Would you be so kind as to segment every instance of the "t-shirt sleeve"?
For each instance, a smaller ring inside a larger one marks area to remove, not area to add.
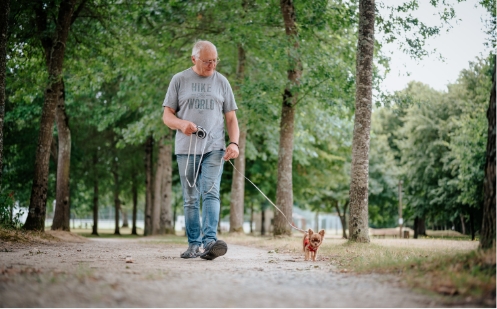
[[[168,88],[162,107],[169,107],[175,111],[177,111],[178,107],[178,94],[180,85],[179,80],[179,78],[176,74],[171,80],[171,81]]]
[[[223,112],[224,114],[231,111],[236,110],[238,109],[236,103],[232,89],[228,81],[226,79],[226,92],[225,90],[224,95]]]

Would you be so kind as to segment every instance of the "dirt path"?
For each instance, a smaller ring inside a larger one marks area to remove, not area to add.
[[[375,275],[355,275],[337,272],[328,262],[305,262],[301,255],[294,255],[270,253],[264,250],[230,244],[226,255],[213,261],[206,261],[199,258],[187,260],[179,258],[179,253],[186,248],[182,245],[160,243],[149,238],[133,239],[93,239],[82,242],[62,242],[27,245],[0,243],[0,306],[5,307],[441,307],[446,306],[436,299],[399,287],[399,283],[390,277]],[[131,256],[133,263],[126,263],[126,256]]]

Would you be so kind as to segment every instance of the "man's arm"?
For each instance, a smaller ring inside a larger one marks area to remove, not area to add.
[[[197,131],[197,129],[196,125],[192,122],[185,120],[179,119],[176,115],[175,111],[171,108],[169,107],[165,107],[164,110],[163,117],[163,121],[166,126],[173,130],[178,130],[178,129],[188,136]]]
[[[225,117],[227,126],[228,134],[231,142],[238,144],[239,142],[239,128],[235,110],[229,112],[225,113]],[[227,148],[224,158],[226,161],[232,159],[237,158],[239,154],[239,147],[234,144],[230,144]]]

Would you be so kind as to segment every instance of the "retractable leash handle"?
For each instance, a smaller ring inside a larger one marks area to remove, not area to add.
[[[207,133],[206,131],[203,127],[199,126],[197,126],[197,131],[192,133],[193,134],[197,135],[198,138],[205,139],[206,135],[207,137]]]

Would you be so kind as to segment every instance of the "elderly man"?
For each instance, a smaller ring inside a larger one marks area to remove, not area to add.
[[[238,143],[239,139],[239,129],[236,114],[237,107],[231,87],[227,79],[215,70],[219,60],[216,47],[210,41],[198,41],[193,47],[191,59],[194,66],[174,75],[169,85],[163,105],[164,109],[163,118],[164,123],[171,129],[176,130],[175,147],[183,193],[186,229],[189,245],[187,250],[180,256],[186,259],[200,257],[204,259],[211,260],[223,255],[227,252],[227,244],[223,241],[217,239],[217,231],[220,209],[220,195],[219,190],[224,161],[239,157]],[[225,142],[224,119],[225,121],[230,141],[226,148]],[[202,201],[202,224],[200,224],[200,197]],[[200,245],[203,245],[204,251],[200,252]]]

